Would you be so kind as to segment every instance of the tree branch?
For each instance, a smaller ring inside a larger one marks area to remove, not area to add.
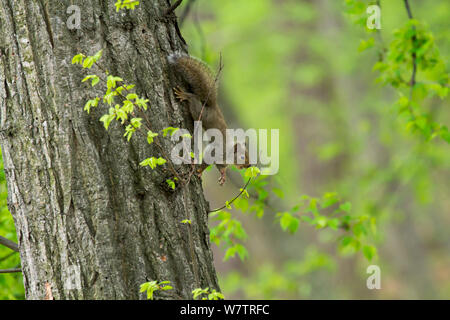
[[[0,258],[0,262],[7,260],[8,258],[16,254],[18,252],[11,252],[11,253],[5,256]]]
[[[381,33],[381,29],[376,29],[376,33],[379,39],[380,45],[381,47],[379,55],[380,55],[380,61],[383,61],[386,53],[388,50],[386,47],[383,37]],[[377,0],[377,4],[381,11],[381,1],[379,0]]]
[[[417,63],[417,56],[415,51],[413,51],[411,56],[412,58],[412,65],[413,69],[410,81],[409,83],[410,87],[410,95],[408,105],[409,110],[413,119],[415,119],[415,115],[411,103],[413,96],[413,92],[415,84],[416,86]],[[410,20],[414,19],[409,2],[408,0],[404,0],[405,7],[408,15],[408,17]],[[411,39],[413,48],[417,39],[415,32]],[[412,27],[414,31],[416,30],[415,26]]]
[[[242,195],[247,188],[252,178],[250,177],[247,182],[243,188],[241,188],[240,193],[231,200],[225,205],[219,208],[215,209],[211,211],[208,212],[211,213],[222,210],[223,209],[227,208],[227,204],[228,206],[230,205]]]
[[[179,21],[180,26],[182,26],[191,9],[193,4],[194,4],[195,0],[189,0],[186,5],[185,8],[180,16]]]
[[[165,12],[165,16],[169,15],[170,14],[181,4],[183,0],[178,0]]]
[[[4,237],[0,236],[0,244],[7,247],[12,250],[16,252],[20,252],[19,251],[18,245],[14,242]]]
[[[409,19],[413,19],[413,17],[411,9],[409,4],[409,0],[404,0],[405,5],[408,15]]]
[[[411,88],[413,88],[416,83],[417,63],[417,59],[416,52],[413,52],[412,55],[412,60],[413,70],[411,78],[410,83]],[[404,3],[407,11],[408,17],[410,20],[414,19],[413,16],[410,5],[408,0],[404,0]],[[412,38],[413,46],[417,39],[416,35],[414,34]],[[413,29],[415,30],[415,28],[413,25]]]
[[[0,274],[7,273],[17,273],[22,272],[22,269],[20,268],[13,268],[11,269],[4,269],[0,270]]]

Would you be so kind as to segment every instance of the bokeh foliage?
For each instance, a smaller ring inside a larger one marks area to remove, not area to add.
[[[450,4],[446,1],[409,1],[414,20],[409,18],[404,1],[326,1],[267,0],[249,1],[197,1],[190,18],[184,22],[182,31],[190,46],[190,52],[216,66],[220,51],[225,65],[220,82],[222,106],[236,128],[280,128],[280,173],[270,179],[269,187],[263,195],[266,206],[262,221],[253,218],[262,214],[248,209],[253,204],[237,201],[232,219],[243,220],[241,227],[249,238],[243,242],[249,257],[242,263],[220,261],[223,253],[218,252],[217,266],[226,298],[447,298],[450,294],[450,264],[448,227],[450,154],[447,129],[450,118],[448,88],[450,32],[449,15]],[[319,230],[309,227],[300,219],[300,225],[288,215],[304,194],[318,199],[335,191],[344,203],[350,202],[352,214],[377,222],[352,231],[358,233],[369,233],[378,250],[362,249],[363,255],[353,255],[341,246],[352,241],[348,238],[336,236],[336,231],[329,228]],[[307,261],[307,250],[325,254],[335,263],[334,274],[323,272],[306,274],[294,281],[285,268],[286,261]],[[381,291],[370,291],[365,287],[366,267],[372,263],[380,265],[383,274]],[[381,31],[366,29],[367,5],[381,4]],[[410,84],[412,72],[412,52],[416,52],[417,71],[413,90]],[[208,192],[219,203],[225,200],[218,188]],[[266,290],[271,278],[279,287],[274,290]],[[271,188],[282,189],[284,198],[270,192]],[[297,231],[291,237],[280,230],[291,229]],[[309,290],[299,289],[306,282]],[[374,256],[370,263],[367,256]]]

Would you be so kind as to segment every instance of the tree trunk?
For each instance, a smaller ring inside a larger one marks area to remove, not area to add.
[[[69,30],[65,23],[71,14],[65,13],[73,1],[21,0],[0,0],[0,138],[8,187],[8,203],[17,230],[26,295],[27,299],[144,299],[145,295],[139,293],[139,285],[150,280],[171,281],[173,290],[155,292],[155,297],[165,299],[192,299],[192,289],[209,287],[219,289],[210,246],[207,219],[208,204],[204,198],[200,179],[193,177],[186,190],[179,188],[172,192],[165,180],[174,177],[165,165],[153,170],[139,166],[139,161],[152,156],[162,156],[155,147],[136,134],[129,144],[123,136],[123,128],[116,122],[106,131],[97,119],[108,110],[107,106],[101,105],[88,115],[82,109],[87,100],[101,94],[99,85],[94,88],[80,82],[89,72],[71,63],[72,56],[81,52],[90,55],[104,48],[101,63],[113,74],[133,83],[139,96],[149,99],[147,115],[156,130],[167,126],[192,127],[187,115],[174,101],[166,56],[173,51],[182,49],[183,43],[174,19],[163,17],[170,4],[167,0],[141,1],[134,11],[123,10],[116,12],[113,0],[75,1],[81,10],[81,29]],[[163,147],[168,155],[172,142],[162,140]],[[188,166],[178,169],[181,175],[190,171]],[[191,219],[192,225],[180,223],[184,219]]]

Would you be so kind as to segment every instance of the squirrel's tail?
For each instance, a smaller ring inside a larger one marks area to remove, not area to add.
[[[176,52],[168,55],[168,61],[178,75],[180,75],[185,83],[189,86],[187,89],[199,97],[202,102],[206,102],[207,107],[216,104],[217,94],[216,83],[215,78],[210,68],[202,61],[196,58],[181,52]]]

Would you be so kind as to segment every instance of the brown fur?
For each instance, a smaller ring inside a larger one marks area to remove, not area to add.
[[[215,128],[220,130],[224,138],[224,158],[226,155],[226,133],[227,125],[225,119],[217,102],[217,91],[216,80],[212,72],[208,66],[200,60],[184,54],[176,53],[168,57],[169,62],[177,73],[185,83],[187,91],[180,88],[174,88],[175,96],[181,101],[188,101],[190,113],[195,121],[199,120],[201,114],[202,125],[205,130]],[[220,183],[223,184],[225,180],[225,176],[226,164],[215,164],[221,173],[221,178]],[[248,153],[245,149],[245,157],[244,164],[236,165],[239,168],[246,168],[250,166]],[[234,163],[237,163],[237,144],[234,147]],[[202,164],[199,169],[200,173],[208,166]]]

